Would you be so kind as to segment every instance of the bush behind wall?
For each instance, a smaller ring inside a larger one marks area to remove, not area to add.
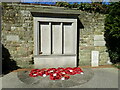
[[[106,44],[109,54],[111,61],[113,64],[120,63],[120,8],[119,10],[120,6],[120,2],[116,2],[116,3],[111,4],[109,9],[109,13],[106,17],[105,22],[105,36]]]

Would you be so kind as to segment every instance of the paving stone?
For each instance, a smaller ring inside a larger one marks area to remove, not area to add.
[[[36,81],[35,78],[30,80],[27,77],[26,81],[30,81],[32,83],[25,83],[18,78],[17,73],[18,72],[13,72],[6,75],[0,78],[2,78],[2,87],[7,88],[118,88],[118,69],[114,68],[92,68],[94,69],[87,68],[83,68],[84,74],[82,75],[75,75],[71,76],[71,78],[67,80],[63,81],[59,80],[50,80],[49,77],[36,77]],[[28,72],[25,72],[24,70],[23,74],[27,75]]]
[[[40,88],[51,88],[52,87],[54,83],[57,83],[55,81],[51,81],[50,82],[49,77],[43,77],[41,78],[40,76],[39,82],[40,80],[39,87]]]
[[[75,86],[79,85],[79,83],[72,81],[74,80],[69,79],[68,80],[62,81],[63,88],[65,88]]]
[[[84,73],[85,74],[79,74],[81,75],[78,74],[71,77],[71,78],[73,81],[78,83],[81,84],[88,82],[94,75],[93,70],[91,69],[83,69]]]
[[[30,71],[21,71],[17,73],[17,76],[20,81],[27,85],[34,85],[40,88],[62,88],[74,86],[83,84],[89,81],[92,77],[94,75],[92,70],[90,69],[83,69],[84,73],[82,76],[82,74],[70,75],[70,79],[66,80],[51,80],[50,81],[49,76],[45,77],[39,77],[41,76],[35,77],[30,77],[29,75]]]
[[[20,80],[23,80],[31,77],[29,77],[29,72],[27,71],[21,71],[17,73],[17,75]]]
[[[54,84],[50,87],[53,88],[62,88],[63,87],[62,82],[61,80],[56,80],[58,81],[52,82]]]
[[[30,84],[39,83],[40,80],[36,77],[34,77],[34,78],[29,76],[29,72],[27,71],[21,71],[17,73],[17,75],[20,81],[21,81],[26,84]]]

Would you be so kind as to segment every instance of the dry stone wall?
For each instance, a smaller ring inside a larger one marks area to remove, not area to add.
[[[23,68],[29,68],[33,66],[33,50],[34,46],[33,35],[33,18],[30,12],[30,10],[35,9],[46,8],[39,5],[31,5],[12,3],[13,4],[8,3],[8,4],[3,6],[2,9],[2,36],[1,34],[2,39],[2,43],[9,51],[12,59],[16,61],[18,66],[22,67]],[[79,18],[84,27],[83,29],[80,29],[80,39],[79,45],[80,43],[79,50],[79,65],[91,65],[91,51],[99,51],[99,65],[103,65],[108,64],[107,62],[109,59],[108,54],[106,51],[105,43],[103,33],[104,35],[104,21],[105,15],[100,14],[96,13],[90,13],[82,11],[79,17]]]

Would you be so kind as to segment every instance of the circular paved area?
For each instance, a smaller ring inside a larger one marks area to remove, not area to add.
[[[29,75],[30,71],[19,71],[17,74],[18,77],[20,81],[21,81],[27,85],[33,85],[37,86],[35,85],[40,86],[37,88],[64,88],[68,87],[77,86],[83,84],[87,82],[92,78],[94,74],[92,70],[93,69],[88,68],[90,69],[85,68],[81,69],[84,71],[84,74],[82,74],[70,75],[70,79],[66,80],[51,80],[50,81],[49,76],[45,77],[39,77],[41,76],[35,77],[30,77]]]

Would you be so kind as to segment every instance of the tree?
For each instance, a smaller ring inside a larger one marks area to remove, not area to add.
[[[109,13],[106,17],[105,22],[105,33],[104,36],[105,34],[106,45],[109,53],[110,59],[113,64],[120,63],[120,8],[119,10],[120,6],[120,2],[115,2],[117,3],[113,3],[111,4],[109,9]]]

